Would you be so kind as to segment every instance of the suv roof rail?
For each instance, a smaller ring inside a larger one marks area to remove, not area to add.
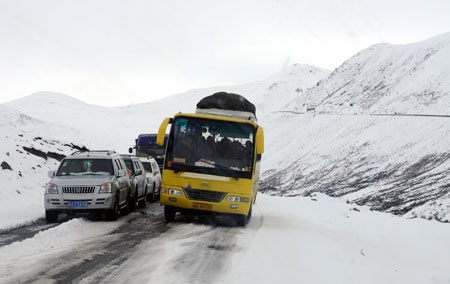
[[[87,152],[87,150],[83,151],[81,150],[79,150],[74,152],[70,155],[74,155],[83,153]]]
[[[153,156],[150,155],[146,156],[137,156],[137,158],[149,159],[154,158],[152,159],[157,159]]]
[[[131,154],[120,154],[120,156],[125,157],[135,157],[135,155]]]
[[[106,153],[107,155],[111,155],[117,153],[113,150],[88,150],[86,151],[76,151],[71,154],[71,155],[75,155],[87,153],[87,154],[92,153]]]

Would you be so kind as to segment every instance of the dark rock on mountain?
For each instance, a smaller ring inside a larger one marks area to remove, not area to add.
[[[1,166],[2,170],[12,170],[11,166],[7,163],[8,162],[3,161],[0,166]]]

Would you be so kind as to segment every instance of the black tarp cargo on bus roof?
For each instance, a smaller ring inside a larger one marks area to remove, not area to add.
[[[200,100],[196,107],[199,109],[220,109],[238,111],[250,112],[256,115],[256,110],[255,105],[250,102],[244,97],[240,95],[232,93],[222,92],[218,92],[204,98]]]

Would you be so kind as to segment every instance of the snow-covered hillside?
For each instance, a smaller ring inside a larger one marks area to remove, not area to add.
[[[418,43],[398,46],[386,44],[378,44],[358,53],[311,89],[300,95],[285,108],[306,114],[280,114],[269,127],[270,143],[267,150],[280,149],[278,157],[266,156],[265,162],[269,161],[274,170],[266,171],[264,189],[271,193],[291,196],[319,191],[334,196],[341,196],[376,209],[400,214],[407,213],[411,217],[435,218],[442,221],[450,221],[450,168],[448,139],[450,132],[450,118],[424,117],[370,116],[377,113],[406,113],[449,114],[450,98],[450,33]],[[283,123],[282,129],[274,127]]]
[[[48,182],[47,171],[55,169],[62,157],[76,151],[79,147],[71,142],[56,140],[55,137],[70,136],[77,137],[77,132],[73,129],[42,122],[4,106],[0,106],[0,165],[0,183],[2,187],[2,195],[0,203],[0,228],[18,224],[35,219],[43,215],[43,186]]]
[[[162,120],[179,112],[186,112],[191,113],[195,111],[196,105],[201,98],[220,91],[235,92],[244,96],[257,105],[257,115],[262,125],[272,111],[279,110],[287,102],[291,101],[297,96],[316,84],[321,79],[328,75],[329,71],[308,65],[301,65],[295,64],[265,80],[238,86],[231,86],[217,87],[193,90],[148,103],[111,108],[89,105],[63,94],[51,92],[41,92],[4,104],[5,105],[44,121],[72,127],[80,131],[84,138],[84,144],[90,149],[112,149],[126,153],[140,133],[156,133]]]
[[[303,111],[309,106],[314,106],[317,112],[362,113],[424,113],[449,114],[450,98],[450,48],[450,32],[421,42],[407,45],[378,44],[360,52],[345,62],[328,77],[320,82],[317,87],[297,97],[294,110]]]

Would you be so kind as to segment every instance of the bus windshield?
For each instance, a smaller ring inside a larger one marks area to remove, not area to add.
[[[156,145],[157,134],[140,134],[136,140],[136,156],[141,157],[146,157],[153,156],[157,162],[161,170],[164,162],[166,143],[167,143],[168,135],[165,136],[163,146]]]
[[[178,117],[174,120],[170,136],[167,151],[166,168],[181,171],[187,171],[227,176],[238,178],[246,178],[250,179],[252,177],[255,133],[255,127],[251,124],[211,119],[207,119],[190,117]]]
[[[155,144],[151,145],[138,145],[137,148],[136,156],[145,157],[151,156],[156,158],[160,156],[164,155],[164,148]]]

